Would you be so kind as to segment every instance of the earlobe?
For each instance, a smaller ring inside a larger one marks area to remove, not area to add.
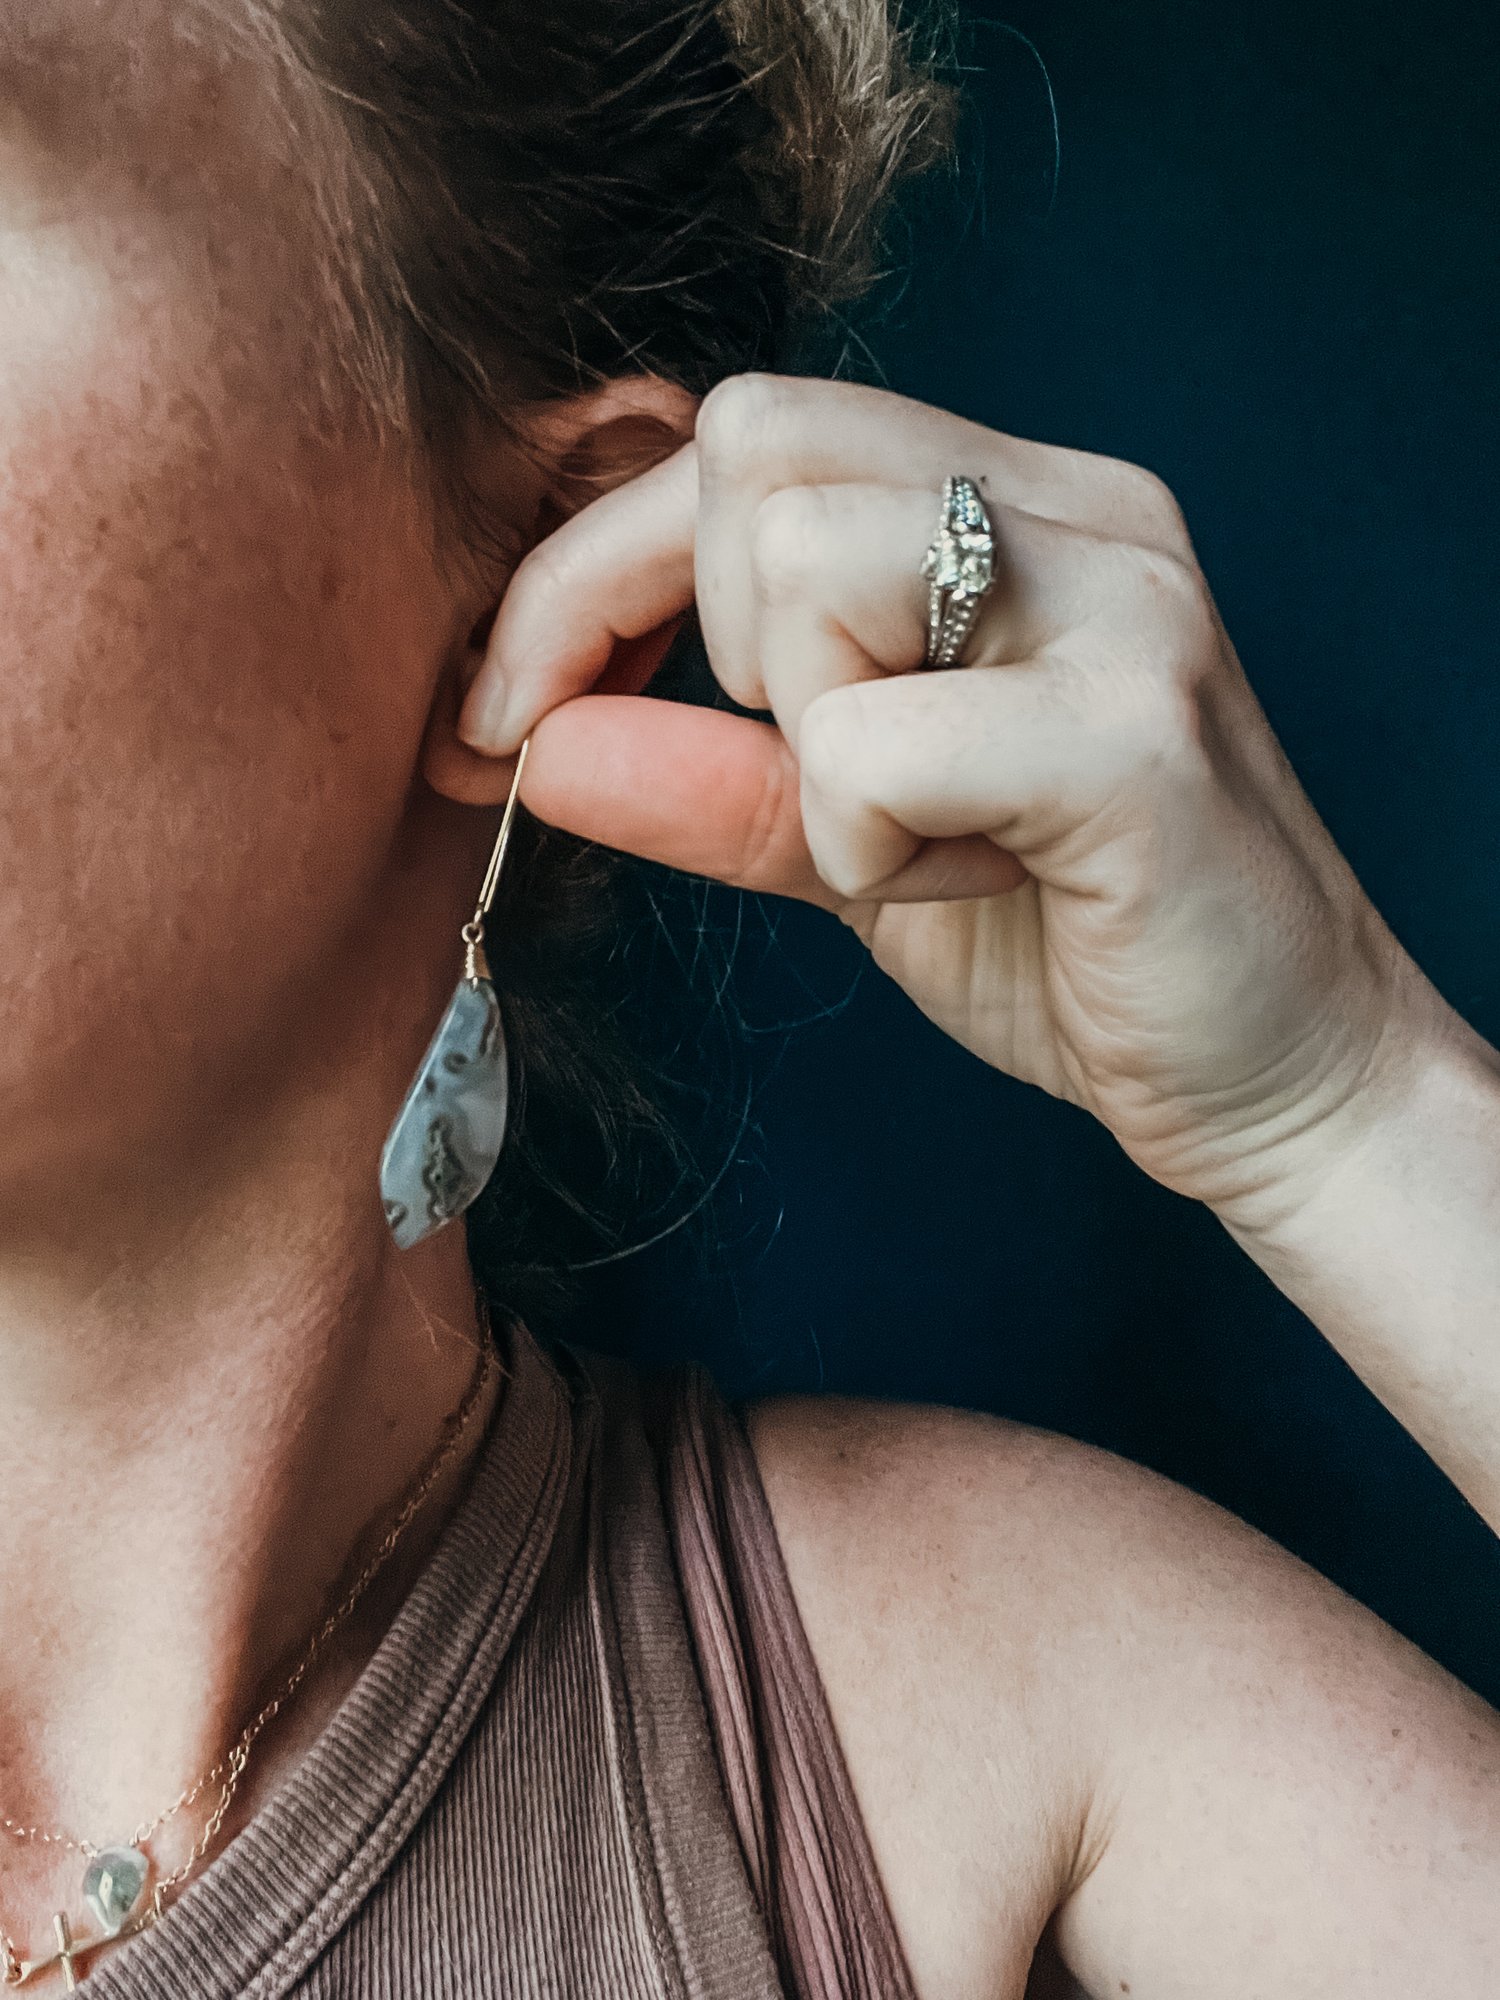
[[[478,753],[457,736],[457,723],[465,692],[456,662],[451,662],[443,671],[430,709],[420,755],[421,774],[432,789],[459,804],[478,806],[498,804],[507,797],[514,768],[515,758],[494,759]]]

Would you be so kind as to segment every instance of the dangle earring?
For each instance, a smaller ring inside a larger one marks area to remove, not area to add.
[[[530,738],[523,742],[497,840],[474,915],[461,932],[466,949],[466,969],[388,1135],[381,1159],[380,1184],[386,1218],[398,1249],[408,1249],[462,1214],[482,1192],[498,1160],[506,1134],[509,1093],[507,1045],[500,1006],[485,951],[485,929],[507,847]]]

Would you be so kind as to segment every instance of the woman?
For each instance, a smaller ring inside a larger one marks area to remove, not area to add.
[[[613,0],[548,13],[443,0],[31,0],[0,15],[3,915],[0,1568],[0,1922],[7,1984],[114,1995],[1021,1996],[1068,1967],[1091,1995],[1491,1995],[1500,1963],[1500,1724],[1488,1708],[1357,1606],[1216,1509],[1103,1454],[956,1411],[790,1398],[730,1411],[700,1373],[657,1379],[535,1336],[518,1313],[535,1106],[558,1108],[603,1025],[568,1015],[566,936],[594,842],[827,908],[974,1055],[1091,1109],[1147,1173],[1207,1205],[1500,1526],[1500,1061],[1401,952],[1297,786],[1222,631],[1171,496],[1138,468],[1009,437],[877,391],[768,373],[796,309],[854,286],[882,191],[942,138],[944,102],[870,0]],[[496,1340],[456,1227],[396,1248],[377,1185],[382,1143],[454,983],[500,800],[522,801],[489,942],[519,1097],[483,1262]],[[929,671],[924,561],[950,474],[977,481],[1000,564],[955,662]],[[695,601],[718,680],[765,721],[636,699]]]

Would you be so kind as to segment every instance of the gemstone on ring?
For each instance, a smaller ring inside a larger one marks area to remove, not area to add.
[[[952,665],[971,628],[980,602],[993,585],[996,573],[995,544],[991,522],[974,481],[956,474],[945,481],[942,515],[937,532],[923,559],[920,572],[929,582],[929,640],[925,666]]]

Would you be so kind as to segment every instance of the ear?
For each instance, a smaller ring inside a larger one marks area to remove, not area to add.
[[[477,461],[481,490],[503,491],[518,528],[519,553],[504,575],[480,593],[484,601],[463,607],[464,634],[445,661],[434,696],[421,753],[422,773],[434,790],[460,803],[478,805],[502,802],[510,790],[516,760],[482,757],[459,739],[455,730],[465,697],[480,668],[501,597],[522,556],[591,500],[651,468],[694,434],[699,398],[656,376],[617,378],[595,389],[523,412],[517,427],[521,451],[512,442]],[[680,618],[644,637],[620,644],[595,684],[600,693],[638,693],[653,677],[683,622]]]

